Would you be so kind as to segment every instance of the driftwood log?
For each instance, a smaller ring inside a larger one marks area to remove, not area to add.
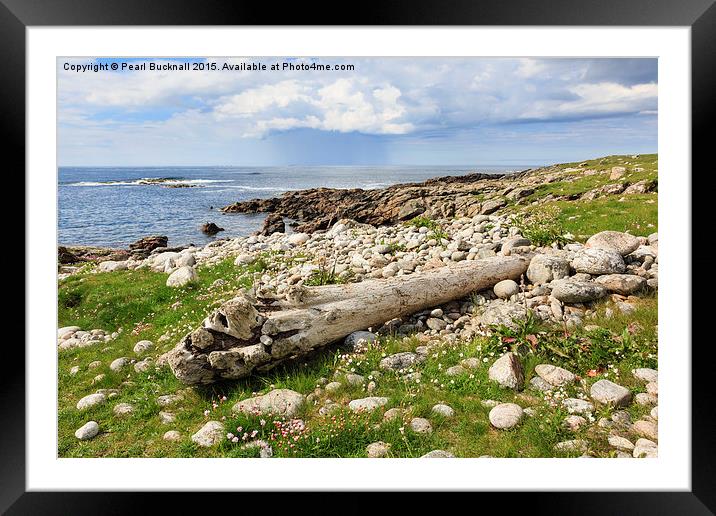
[[[207,384],[222,379],[236,379],[246,377],[256,371],[265,371],[288,359],[297,357],[343,338],[353,332],[376,326],[397,317],[401,317],[454,300],[493,286],[499,281],[518,278],[528,269],[529,257],[517,256],[498,256],[476,261],[466,261],[418,273],[386,279],[367,280],[359,283],[315,287],[293,286],[283,296],[265,297],[262,293],[244,292],[225,303],[203,321],[202,326],[185,336],[179,344],[165,356],[177,379],[188,385]]]

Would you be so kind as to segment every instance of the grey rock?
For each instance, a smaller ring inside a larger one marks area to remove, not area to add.
[[[521,407],[513,403],[503,403],[494,407],[489,413],[489,419],[491,424],[498,429],[508,429],[517,425],[521,420],[523,415],[523,411]]]
[[[286,417],[295,417],[300,411],[304,405],[305,401],[305,396],[292,390],[286,389],[275,389],[264,395],[251,398],[241,401],[233,406],[232,411],[252,415],[258,415],[269,414]]]
[[[128,403],[118,403],[113,407],[113,411],[115,415],[120,416],[131,414],[134,410],[133,406]]]
[[[458,376],[466,372],[467,370],[463,367],[460,365],[450,366],[446,371],[446,375],[451,376]]]
[[[388,403],[388,398],[384,397],[368,397],[360,399],[352,400],[349,404],[349,408],[354,412],[369,412],[384,406]]]
[[[568,452],[573,451],[586,451],[588,448],[588,444],[586,440],[580,439],[573,440],[569,440],[560,442],[555,445],[555,450]]]
[[[88,440],[94,438],[99,432],[99,426],[97,422],[93,421],[89,421],[81,427],[75,431],[75,437],[80,440]]]
[[[656,423],[642,419],[635,422],[632,426],[632,431],[638,435],[654,441],[658,440],[658,427]]]
[[[181,440],[181,433],[175,430],[169,430],[163,434],[163,440],[170,441],[177,441]]]
[[[437,414],[441,416],[449,418],[454,416],[455,412],[449,405],[443,404],[437,404],[432,407],[432,413]]]
[[[170,274],[167,280],[166,285],[170,287],[182,287],[190,283],[198,281],[198,276],[194,268],[190,266],[183,266],[180,267]]]
[[[632,452],[635,447],[633,443],[627,439],[623,437],[616,435],[608,435],[608,443],[613,447],[619,450],[624,451]]]
[[[571,414],[583,414],[590,413],[594,411],[594,405],[588,401],[577,398],[567,398],[562,401],[563,407]]]
[[[144,340],[137,342],[133,349],[134,353],[140,355],[154,348],[154,346],[152,342],[148,340]]]
[[[517,322],[524,321],[527,317],[527,311],[523,305],[519,304],[499,301],[491,303],[480,316],[480,321],[485,325],[493,325],[497,326],[502,325],[515,329],[517,328]]]
[[[544,255],[536,255],[531,260],[526,274],[529,280],[536,285],[547,283],[552,281],[569,277],[570,269],[570,265],[568,260],[554,256]]]
[[[439,331],[444,329],[448,325],[447,324],[444,320],[432,317],[427,319],[426,323],[428,327],[429,328],[433,330]]]
[[[657,458],[658,454],[658,448],[656,443],[648,439],[641,438],[636,441],[633,452],[633,458]]]
[[[109,367],[112,371],[116,372],[120,371],[130,363],[129,359],[125,357],[120,357],[111,362],[110,366]]]
[[[535,376],[530,379],[530,383],[531,387],[542,392],[550,391],[554,390],[555,386],[547,382],[542,378],[538,376]]]
[[[634,377],[640,380],[647,382],[658,382],[658,373],[656,370],[649,368],[638,368],[631,371]]]
[[[167,395],[162,395],[157,398],[157,404],[163,407],[167,406],[172,405],[182,400],[182,396],[177,394],[171,394]]]
[[[160,411],[159,414],[159,419],[162,424],[168,424],[172,423],[176,420],[176,416],[173,413],[165,411]]]
[[[575,253],[574,258],[571,263],[576,272],[597,275],[622,273],[626,270],[626,266],[620,253],[616,251],[608,249],[590,248],[583,248]]]
[[[576,415],[570,415],[565,418],[563,422],[565,427],[572,431],[576,431],[583,426],[586,422],[586,418]]]
[[[508,279],[498,282],[493,288],[494,294],[498,297],[502,299],[508,299],[512,296],[518,294],[520,290],[518,285],[515,281]]]
[[[524,385],[524,369],[518,356],[512,352],[508,352],[498,359],[490,368],[488,372],[489,378],[504,387],[517,390],[522,389]]]
[[[373,342],[377,339],[377,335],[371,332],[365,331],[358,331],[352,333],[346,337],[344,344],[347,348],[353,351],[362,351],[366,349],[369,344]]]
[[[619,407],[628,405],[631,400],[631,392],[626,388],[615,383],[605,379],[601,379],[593,384],[591,387],[590,392],[592,398],[597,401],[604,404],[610,404]]]
[[[388,356],[382,359],[379,364],[380,369],[387,370],[394,370],[398,371],[409,368],[423,361],[425,357],[411,352],[403,352]]]
[[[607,294],[607,290],[602,286],[596,283],[570,280],[560,280],[553,285],[552,296],[562,302],[569,304],[590,302],[603,297]]]
[[[430,421],[424,418],[413,418],[410,423],[411,430],[417,433],[422,434],[429,434],[433,432],[433,429]]]
[[[208,421],[201,429],[191,436],[191,440],[201,447],[209,447],[219,444],[225,437],[224,425],[218,421]]]
[[[350,385],[353,386],[360,386],[366,383],[366,378],[361,375],[351,373],[345,375],[346,382]]]
[[[382,458],[387,456],[390,448],[390,444],[380,441],[369,444],[366,449],[366,453],[369,458]]]
[[[610,274],[601,276],[595,279],[595,281],[606,288],[610,292],[622,295],[630,295],[644,288],[647,284],[647,280],[639,276],[628,274]]]
[[[630,234],[614,231],[602,231],[589,238],[585,243],[585,247],[589,248],[613,250],[624,256],[628,255],[634,251],[639,247],[640,243],[638,238]]]
[[[77,403],[76,407],[78,410],[82,410],[87,409],[94,406],[99,405],[105,402],[107,398],[105,394],[101,393],[95,393],[86,396],[80,399]]]
[[[553,386],[561,386],[572,383],[576,380],[576,376],[571,372],[560,367],[549,364],[540,364],[535,367],[535,371],[540,377]]]

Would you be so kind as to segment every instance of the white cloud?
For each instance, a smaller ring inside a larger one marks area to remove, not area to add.
[[[245,139],[253,143],[275,132],[306,128],[337,133],[359,133],[375,135],[419,135],[430,131],[445,134],[496,124],[523,123],[526,119],[547,121],[657,113],[656,66],[617,59],[414,58],[299,58],[295,62],[348,63],[355,65],[355,71],[249,72],[119,72],[79,73],[62,70],[63,59],[58,59],[58,109],[60,153],[71,148],[74,153],[89,152],[89,148],[160,148],[207,147]],[[226,58],[209,60],[221,68],[223,63],[274,62],[280,58]],[[69,59],[74,63],[87,63],[87,60]]]

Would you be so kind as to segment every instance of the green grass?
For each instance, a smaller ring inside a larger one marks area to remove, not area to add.
[[[658,205],[656,193],[626,195],[623,201],[619,201],[620,196],[611,196],[599,198],[591,201],[558,201],[551,203],[558,207],[561,211],[559,218],[565,230],[573,234],[577,240],[583,241],[590,236],[600,231],[609,230],[628,232],[635,235],[645,236],[658,231]]]
[[[136,341],[167,329],[154,326],[135,336],[124,334],[103,349],[99,346],[60,353],[59,454],[64,457],[173,457],[253,457],[259,450],[246,450],[228,440],[213,448],[199,448],[189,438],[206,420],[224,420],[227,431],[237,434],[236,428],[269,439],[276,457],[364,457],[367,444],[380,440],[391,444],[390,457],[417,457],[433,449],[446,449],[459,456],[532,457],[580,455],[576,452],[558,453],[552,449],[558,441],[579,437],[561,426],[566,414],[559,408],[548,407],[540,396],[530,391],[519,393],[499,387],[487,377],[488,366],[513,343],[504,344],[505,336],[529,341],[529,335],[537,335],[538,345],[524,356],[528,381],[536,364],[546,362],[564,365],[586,378],[587,369],[602,365],[610,375],[621,374],[619,382],[638,391],[641,387],[629,375],[631,367],[656,365],[656,297],[643,300],[635,315],[604,318],[605,305],[598,307],[596,323],[605,328],[598,331],[602,348],[619,344],[625,329],[633,328],[632,349],[628,355],[569,352],[576,342],[592,338],[595,333],[579,329],[570,340],[561,339],[559,330],[532,322],[509,334],[503,328],[497,336],[433,348],[424,363],[414,366],[422,375],[420,383],[407,382],[398,373],[381,371],[372,379],[378,384],[375,394],[369,394],[364,387],[347,385],[329,397],[343,407],[333,417],[318,415],[319,404],[308,404],[300,415],[307,423],[307,431],[270,439],[275,419],[267,417],[263,427],[259,418],[232,415],[231,408],[238,401],[273,388],[289,388],[308,395],[325,379],[332,380],[334,373],[356,372],[368,378],[376,373],[381,358],[392,353],[414,350],[422,342],[417,338],[383,337],[363,355],[349,355],[331,348],[304,360],[287,364],[266,374],[200,388],[184,388],[167,368],[140,374],[127,370],[120,374],[109,371],[108,362],[119,356],[134,356],[130,349]],[[535,407],[536,413],[511,431],[497,431],[489,425],[488,409],[481,402],[489,399]],[[370,395],[386,396],[390,401],[386,408],[401,407],[410,410],[403,419],[383,423],[381,413],[354,416],[346,407],[349,400]],[[74,408],[77,399],[100,388],[119,388],[119,396],[82,414]],[[80,442],[73,437],[74,430],[90,419],[99,421],[102,433],[92,441]],[[469,357],[479,357],[481,366],[457,376],[447,376],[446,369]],[[417,435],[408,428],[411,417],[427,417],[435,430],[431,435]],[[155,401],[159,395],[179,392],[183,398],[174,407],[160,408]],[[431,414],[432,405],[445,402],[457,412],[453,419],[445,419]],[[111,409],[118,402],[132,403],[135,413],[118,418]],[[163,441],[162,434],[169,429],[179,430],[184,438],[178,443]],[[159,422],[159,410],[168,410],[176,415],[176,422],[166,425]],[[192,304],[185,298],[196,298],[201,290],[183,289],[183,306]],[[88,371],[87,364],[94,360],[102,360],[102,366]],[[92,378],[99,373],[107,374],[100,384],[92,385]],[[72,365],[81,365],[77,376],[67,374]],[[210,277],[225,265],[202,271]],[[135,278],[135,274],[125,271],[111,274]],[[101,274],[85,280],[101,281]],[[191,324],[198,324],[202,316],[198,314]],[[175,323],[182,324],[187,318],[178,317]],[[328,395],[323,392],[318,398],[321,403]],[[601,450],[600,440],[595,440],[595,449]],[[73,309],[81,311],[86,307],[81,304]],[[645,408],[634,408],[635,416]]]
[[[593,234],[604,230],[627,231],[635,235],[645,236],[658,230],[658,192],[651,192],[645,194],[611,195],[591,200],[567,200],[559,199],[542,204],[539,209],[556,209],[559,213],[556,221],[561,231],[574,235],[576,240],[583,241]],[[522,200],[520,206],[510,206],[510,211],[525,216],[535,212],[536,208],[528,204],[551,195],[557,198],[575,198],[593,189],[616,182],[633,184],[641,180],[658,181],[658,166],[656,153],[632,158],[628,156],[610,156],[589,161],[563,164],[558,167],[559,180],[537,186],[534,193]],[[625,175],[617,181],[609,179],[609,172],[613,166],[622,166],[627,169]],[[587,163],[582,169],[592,169],[601,173],[584,177],[581,172],[564,172],[564,170],[577,167],[583,163]],[[535,235],[540,242],[550,240],[554,229],[549,227]],[[541,238],[542,233],[546,233],[545,238]]]

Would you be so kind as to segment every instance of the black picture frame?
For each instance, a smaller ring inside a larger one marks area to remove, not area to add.
[[[671,26],[691,26],[692,49],[692,170],[697,171],[699,187],[691,193],[707,195],[709,189],[703,187],[714,167],[709,151],[713,144],[715,112],[713,96],[716,91],[716,6],[712,0],[554,0],[549,3],[519,0],[394,1],[359,5],[310,3],[274,4],[266,2],[223,2],[208,0],[0,0],[0,103],[3,122],[1,132],[5,158],[13,158],[14,170],[25,170],[25,29],[30,26],[155,25],[422,25]],[[510,509],[520,509],[539,514],[714,514],[716,510],[715,440],[714,409],[709,383],[715,348],[707,332],[701,337],[693,330],[696,347],[687,333],[682,346],[692,345],[692,490],[688,492],[490,493],[480,494],[481,501],[508,502]],[[0,509],[8,514],[125,514],[150,508],[149,502],[160,501],[163,512],[186,513],[197,507],[206,512],[206,497],[188,493],[161,494],[25,492],[25,352],[17,345],[6,345],[3,360],[14,367],[3,367],[0,409],[4,421],[0,449]],[[377,502],[353,494],[349,504],[335,500],[333,495],[325,494],[311,511],[335,511],[338,503],[342,512],[362,512]],[[708,320],[709,303],[692,302],[692,321]],[[691,254],[694,271],[709,271],[709,253]],[[416,494],[401,497],[402,510],[427,498]],[[211,494],[211,506],[218,508],[230,498],[242,495]],[[261,495],[255,498],[268,509],[279,502],[272,496],[268,506]],[[240,508],[245,511],[253,498],[243,498]]]

